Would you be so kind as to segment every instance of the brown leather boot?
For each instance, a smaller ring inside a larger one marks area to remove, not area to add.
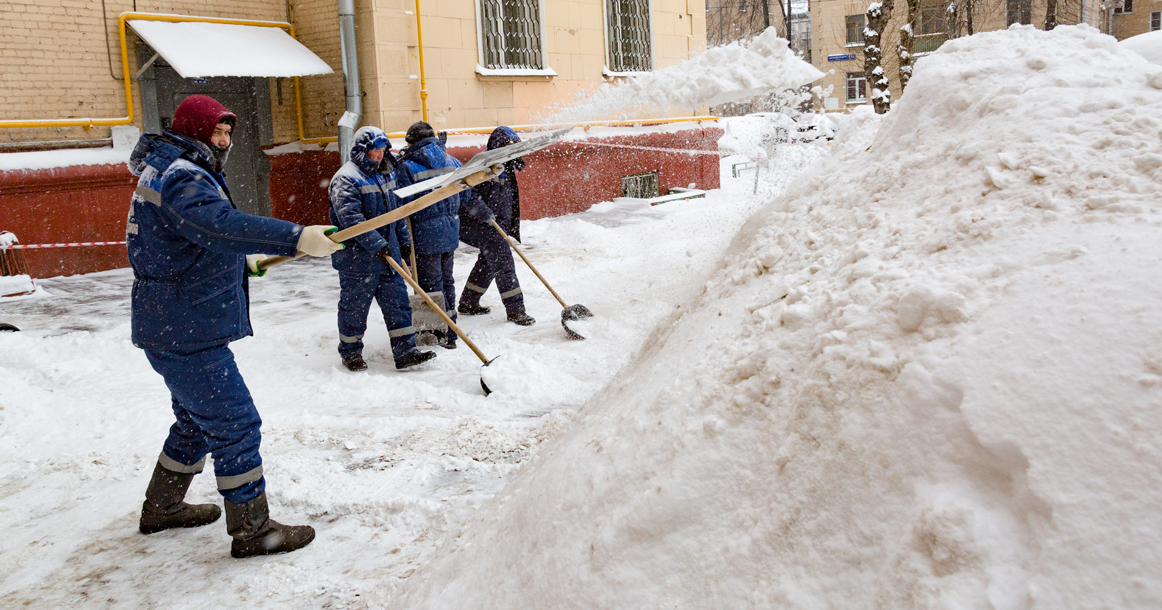
[[[212,504],[194,505],[183,502],[185,495],[195,475],[191,473],[179,473],[167,470],[159,462],[155,467],[151,480],[147,489],[139,524],[139,531],[144,534],[150,534],[174,528],[186,528],[203,526],[215,522],[221,515],[220,507]]]
[[[244,503],[225,502],[228,533],[233,537],[231,556],[237,558],[285,553],[293,551],[308,545],[315,537],[315,530],[309,526],[290,526],[281,524],[269,518],[269,510],[265,491],[251,501]]]

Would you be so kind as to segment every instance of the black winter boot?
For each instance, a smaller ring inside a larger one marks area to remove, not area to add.
[[[516,314],[508,315],[507,320],[521,326],[530,326],[535,324],[535,319],[525,312],[521,312]]]
[[[212,504],[198,505],[187,504],[183,501],[186,493],[195,475],[169,471],[158,462],[148,485],[139,523],[139,531],[144,534],[150,534],[174,528],[186,528],[203,526],[216,521],[221,515],[220,507]]]
[[[410,352],[404,356],[395,360],[395,364],[396,368],[402,370],[422,363],[436,357],[436,353],[432,351],[421,351],[417,349]]]
[[[484,315],[490,313],[490,307],[482,306],[478,302],[474,304],[466,302],[463,298],[458,305],[457,310],[460,314],[469,315]]]
[[[285,553],[293,551],[308,545],[315,537],[315,530],[309,526],[290,526],[281,524],[269,518],[269,510],[265,492],[248,502],[238,504],[227,501],[225,502],[228,533],[233,537],[231,556],[235,558]]]
[[[352,354],[342,359],[342,363],[349,371],[358,372],[366,370],[368,367],[365,361],[360,354]]]

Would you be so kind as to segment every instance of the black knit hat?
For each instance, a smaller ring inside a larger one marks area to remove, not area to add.
[[[406,132],[405,141],[409,146],[424,139],[436,136],[434,129],[427,123],[423,121],[418,121],[410,126]]]

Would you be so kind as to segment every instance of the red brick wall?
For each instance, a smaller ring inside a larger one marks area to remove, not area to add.
[[[678,153],[615,147],[609,145],[685,150],[717,151],[717,140],[725,133],[720,128],[699,128],[672,133],[654,133],[558,143],[526,157],[526,169],[520,174],[522,218],[531,220],[584,211],[594,204],[621,196],[621,177],[658,169],[662,195],[672,187],[719,188],[718,155]],[[22,244],[124,240],[125,219],[136,180],[122,164],[0,172],[0,229],[14,232]],[[339,165],[339,153],[311,152],[271,156],[272,216],[303,224],[328,224],[327,185]],[[46,277],[98,271],[128,266],[124,245],[23,250],[32,277]],[[450,153],[464,161],[482,148],[451,148]]]

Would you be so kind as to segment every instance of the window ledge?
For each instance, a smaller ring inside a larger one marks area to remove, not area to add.
[[[866,43],[862,42],[859,42],[855,43],[851,43],[845,44],[845,48],[861,47],[866,46]]]
[[[556,72],[550,68],[540,69],[509,68],[505,69],[490,69],[477,64],[476,69],[476,73],[481,76],[488,77],[553,77],[558,76]]]
[[[649,70],[639,71],[610,71],[607,66],[603,66],[602,73],[605,78],[626,77],[642,76],[651,72]]]

